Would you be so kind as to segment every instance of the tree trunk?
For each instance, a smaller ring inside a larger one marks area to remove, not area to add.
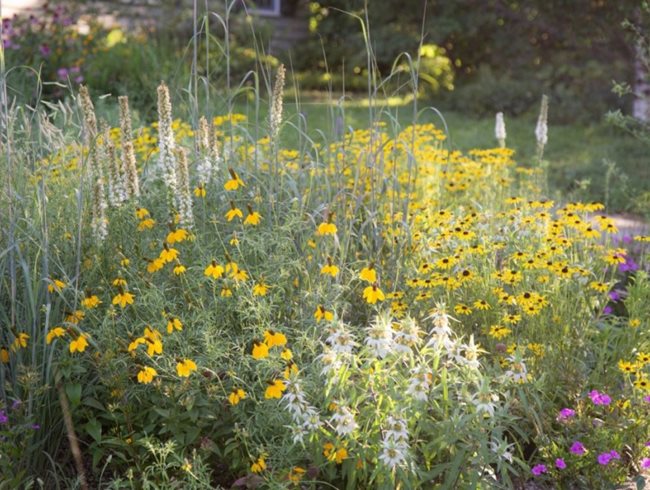
[[[633,104],[633,116],[637,119],[644,122],[650,121],[650,75],[648,71],[648,65],[647,52],[642,43],[638,43],[635,52],[634,75],[634,86],[633,91],[635,98]]]

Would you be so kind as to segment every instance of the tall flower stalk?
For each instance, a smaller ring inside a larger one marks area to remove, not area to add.
[[[272,142],[277,142],[280,127],[282,122],[283,104],[283,95],[286,71],[284,66],[282,63],[278,68],[276,75],[275,83],[273,88],[269,122],[270,124],[270,137]]]
[[[181,224],[186,228],[190,228],[193,224],[192,198],[190,192],[189,173],[187,151],[183,148],[179,148],[177,152],[178,156],[177,160],[178,166],[176,170],[177,182],[176,204],[180,217]]]
[[[174,137],[172,125],[172,108],[169,90],[166,84],[162,82],[157,89],[158,101],[158,107],[159,157],[158,162],[159,170],[162,174],[162,179],[167,189],[170,214],[173,220],[175,215],[176,207],[176,201],[178,193],[177,162],[175,154],[176,147]]]
[[[548,97],[544,94],[541,101],[540,112],[535,130],[535,134],[537,142],[537,159],[541,162],[545,146],[548,140]]]
[[[132,138],[132,130],[128,99],[127,95],[118,97],[119,107],[120,132],[122,151],[122,168],[124,172],[124,185],[128,199],[139,196],[140,192],[135,153]]]
[[[80,103],[84,118],[84,143],[88,149],[88,160],[89,164],[92,189],[92,200],[91,223],[94,240],[99,243],[107,236],[106,201],[102,168],[98,157],[97,138],[98,133],[97,126],[97,122],[92,101],[87,86],[81,86],[79,91],[80,99]]]
[[[495,131],[495,136],[499,144],[499,148],[505,148],[506,144],[506,138],[507,136],[504,115],[501,111],[496,114]]]

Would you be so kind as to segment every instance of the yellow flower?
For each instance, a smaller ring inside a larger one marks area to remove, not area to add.
[[[8,364],[10,359],[8,350],[4,348],[3,348],[1,349],[0,350],[0,362],[2,362],[4,364]]]
[[[76,324],[77,324],[83,320],[85,316],[84,312],[80,310],[75,310],[74,312],[66,316],[65,321],[69,323]]]
[[[135,214],[138,219],[142,219],[148,216],[149,216],[149,212],[146,208],[142,208],[138,207],[140,208],[136,208]]]
[[[224,187],[225,191],[231,191],[236,190],[240,187],[244,187],[245,185],[244,183],[233,169],[229,168],[228,170],[232,178],[225,182]]]
[[[484,300],[478,300],[473,303],[474,307],[479,310],[488,310],[492,307]]]
[[[619,360],[618,364],[618,368],[621,372],[626,373],[633,373],[637,371],[639,367],[636,363],[633,363],[622,360]]]
[[[286,348],[281,352],[280,356],[283,360],[290,361],[293,357],[292,352],[290,349]]]
[[[130,260],[128,258],[124,258],[120,261],[120,265],[123,267],[127,267],[130,263]]]
[[[147,346],[147,352],[150,357],[156,354],[162,354],[163,350],[162,337],[159,331],[151,328],[147,326],[144,330],[144,336],[143,336]]]
[[[251,466],[251,472],[256,473],[260,473],[266,469],[267,467],[265,462],[265,458],[264,456],[260,456]]]
[[[48,284],[47,288],[50,293],[63,291],[62,290],[66,287],[66,283],[57,279],[53,279],[50,284]]]
[[[213,260],[211,264],[205,269],[204,274],[205,276],[214,278],[215,279],[219,279],[224,273],[224,268]]]
[[[88,346],[87,337],[85,334],[80,334],[77,339],[70,341],[69,349],[70,353],[80,352],[84,352],[87,346]]]
[[[318,321],[324,320],[327,321],[332,321],[334,317],[334,316],[333,312],[328,311],[321,305],[319,305],[316,309],[314,315],[315,319]]]
[[[385,299],[385,295],[375,282],[374,284],[365,288],[363,294],[364,299],[370,304],[374,304],[378,301],[382,301]]]
[[[178,250],[174,248],[169,248],[165,243],[164,247],[159,256],[159,259],[163,261],[163,263],[166,263],[174,261],[178,256]]]
[[[281,399],[282,395],[286,388],[284,381],[277,379],[276,380],[268,382],[268,386],[265,391],[265,399]]]
[[[228,400],[231,405],[236,405],[242,400],[246,398],[246,392],[242,389],[238,388],[232,390],[228,397]]]
[[[96,295],[92,295],[87,297],[82,300],[82,306],[87,307],[85,308],[91,309],[96,307],[100,304],[102,303]]]
[[[640,319],[636,318],[634,318],[629,320],[629,326],[635,328],[639,327],[641,323]]]
[[[265,296],[268,292],[269,288],[270,287],[263,283],[257,283],[259,284],[255,284],[252,291],[254,296]]]
[[[301,467],[295,467],[290,470],[290,471],[288,475],[289,480],[294,484],[298,484],[301,480],[306,472],[306,470]]]
[[[229,223],[231,221],[236,217],[243,218],[243,214],[241,210],[233,205],[235,204],[231,202],[231,209],[226,213],[225,217]]]
[[[137,230],[138,228],[138,231],[143,231],[147,229],[152,229],[155,224],[155,220],[151,219],[152,218],[148,218],[143,220],[138,224]]]
[[[239,269],[237,270],[232,272],[231,274],[231,278],[238,282],[247,280],[248,278],[248,274],[245,270]]]
[[[46,343],[49,344],[54,340],[54,338],[62,337],[65,333],[66,332],[64,328],[60,327],[55,327],[48,332],[46,336]]]
[[[285,379],[289,379],[292,375],[297,375],[299,371],[298,368],[297,364],[292,361],[289,361],[287,365],[283,374],[283,375]]]
[[[359,274],[359,279],[367,282],[371,284],[377,282],[377,276],[376,271],[373,264],[371,264],[367,267],[363,268]]]
[[[183,274],[186,272],[186,268],[185,266],[181,264],[177,264],[173,269],[173,273],[178,276]]]
[[[145,343],[146,341],[144,337],[138,337],[129,344],[128,348],[128,352],[132,352],[137,349],[138,346]]]
[[[127,285],[127,281],[125,279],[119,277],[115,279],[114,279],[112,283],[112,285],[117,287],[121,286],[124,287]]]
[[[181,242],[187,239],[189,236],[188,232],[184,229],[178,229],[169,232],[166,238],[166,242],[171,245],[172,244]]]
[[[138,382],[143,384],[147,384],[151,383],[154,378],[158,374],[156,370],[152,368],[147,366],[142,369],[138,372],[137,377]]]
[[[14,341],[11,347],[12,350],[15,351],[21,348],[25,348],[27,347],[30,336],[29,334],[22,332],[18,334],[18,335],[14,340]]]
[[[220,293],[221,298],[222,297],[232,297],[232,293],[233,294],[231,289],[227,287],[223,287]]]
[[[244,225],[248,225],[255,226],[259,224],[262,218],[262,216],[257,212],[252,210],[252,209],[249,205],[248,208],[248,214],[245,220],[244,221]]]
[[[331,235],[335,235],[337,232],[337,228],[335,224],[330,222],[323,222],[318,226],[316,234],[319,236]]]
[[[176,329],[176,330],[181,331],[183,330],[183,325],[181,321],[176,317],[172,317],[168,319],[167,326],[167,333],[170,334]]]
[[[204,186],[202,185],[200,185],[196,187],[193,192],[196,197],[205,198],[206,196],[206,190]]]
[[[259,360],[266,358],[269,354],[268,347],[266,343],[262,343],[255,340],[252,351],[252,355],[254,359]]]
[[[336,277],[339,272],[339,268],[335,265],[330,262],[329,263],[325,265],[321,268],[320,273],[323,275],[331,275],[332,277]]]
[[[197,369],[196,365],[193,360],[188,359],[184,359],[184,360],[178,363],[176,367],[178,375],[181,377],[189,377],[191,373]]]
[[[266,330],[264,333],[264,343],[270,348],[277,346],[282,346],[286,345],[287,341],[286,337],[283,333],[277,332],[272,331],[274,330]]]
[[[165,261],[159,258],[157,258],[153,260],[149,260],[147,267],[147,272],[152,273],[156,272],[164,267]]]
[[[598,282],[594,281],[590,283],[590,288],[598,292],[602,292],[603,293],[608,291],[609,287],[606,283]]]
[[[122,308],[124,308],[129,304],[133,304],[134,300],[133,294],[126,292],[120,292],[113,298],[112,303],[114,305],[118,305]]]
[[[337,464],[341,464],[348,457],[348,453],[346,449],[342,447],[337,450],[333,444],[328,442],[323,445],[323,455],[331,461],[336,461]]]

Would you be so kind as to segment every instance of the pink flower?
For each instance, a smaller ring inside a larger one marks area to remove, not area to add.
[[[614,450],[611,450],[611,451],[599,454],[597,458],[598,463],[602,465],[607,465],[613,460],[621,460],[620,456],[618,452]]]
[[[642,458],[640,462],[640,465],[642,469],[649,469],[650,467],[650,458]]]
[[[611,402],[611,397],[604,393],[601,393],[596,390],[592,390],[589,394],[589,396],[594,404],[597,405],[609,405]]]
[[[556,418],[556,420],[557,420],[561,422],[566,420],[575,416],[575,410],[568,408],[562,408]]]
[[[542,474],[547,472],[547,467],[543,464],[539,464],[535,466],[534,466],[531,471],[534,476],[539,476]]]
[[[567,467],[566,463],[563,458],[557,458],[555,461],[555,465],[557,469],[561,470],[566,468]]]
[[[586,449],[583,444],[579,441],[574,441],[571,447],[570,446],[570,451],[572,454],[579,455],[583,455],[586,453]]]

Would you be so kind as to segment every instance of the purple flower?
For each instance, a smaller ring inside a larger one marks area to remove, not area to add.
[[[555,465],[557,469],[561,470],[566,468],[566,463],[563,458],[557,458],[555,461]]]
[[[623,243],[627,243],[626,244],[632,243],[633,239],[632,235],[626,234],[624,234],[622,238]]]
[[[645,402],[650,403],[650,395],[646,396],[643,399]]]
[[[12,410],[15,410],[21,407],[22,405],[22,401],[17,399],[13,401],[11,407]]]
[[[649,469],[650,467],[650,458],[642,458],[640,462],[640,465],[642,469]]]
[[[6,424],[8,421],[9,420],[7,415],[4,410],[0,410],[0,424]]]
[[[84,81],[84,77],[82,75],[78,75],[80,76],[75,77],[74,81],[79,84],[83,82]]]
[[[546,473],[547,469],[545,465],[543,464],[538,464],[533,467],[531,471],[533,475],[538,476],[539,476],[544,473]]]
[[[44,43],[39,46],[39,51],[43,57],[47,57],[51,54],[51,50],[49,46],[48,45]]]
[[[59,79],[63,79],[63,80],[67,79],[69,72],[67,68],[63,67],[58,69],[57,70],[57,75]]]
[[[612,459],[610,454],[608,453],[602,453],[598,455],[597,460],[600,465],[608,465],[611,459]]]
[[[615,459],[620,460],[621,458],[619,453],[615,450],[611,450],[609,454],[610,454],[611,458],[611,459]]]
[[[561,421],[566,421],[566,420],[575,416],[575,410],[568,408],[564,408],[562,409],[561,409],[557,417],[556,416],[556,420]]]
[[[621,295],[619,291],[617,290],[613,290],[609,292],[609,297],[611,300],[615,302],[621,299]]]
[[[586,453],[586,449],[583,444],[579,441],[574,441],[571,447],[570,446],[570,451],[572,454],[579,455],[583,455]]]
[[[639,269],[638,265],[631,257],[625,256],[625,261],[624,263],[620,263],[618,266],[619,271],[624,272],[633,272]]]
[[[604,307],[603,312],[604,315],[608,315],[612,314],[613,310],[614,309],[610,306],[608,305]]]
[[[609,405],[611,402],[611,397],[604,393],[601,393],[596,390],[592,390],[589,394],[589,396],[594,404],[597,405]]]
[[[32,424],[31,427],[31,429],[35,430],[39,430],[41,428],[40,424]]]
[[[14,46],[13,42],[9,39],[4,39],[3,42],[3,47],[6,49],[12,48]]]

